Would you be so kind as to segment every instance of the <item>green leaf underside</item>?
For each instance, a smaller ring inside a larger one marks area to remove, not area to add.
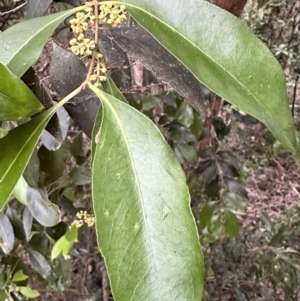
[[[14,231],[11,223],[9,219],[5,214],[0,212],[0,243],[1,241],[0,247],[5,254],[9,254],[13,249],[15,241]]]
[[[4,138],[0,139],[0,209],[1,211],[5,204],[22,174],[38,141],[40,135],[50,119],[59,108],[69,100],[80,92],[81,88],[78,88],[60,102],[48,110],[34,118],[28,122],[11,130]]]
[[[167,49],[179,60],[206,86],[245,112],[254,116],[265,124],[279,141],[289,150],[295,153],[296,143],[294,128],[287,101],[285,78],[280,66],[269,50],[251,31],[243,22],[227,12],[211,4],[201,0],[192,0],[186,1],[176,0],[170,1],[123,0],[115,2],[125,4],[133,18],[147,30]]]
[[[21,80],[7,69],[4,65],[0,63],[0,121],[11,121],[29,117],[37,113],[43,109],[42,105],[31,91]]]
[[[0,62],[7,66],[16,76],[21,77],[29,67],[35,63],[48,39],[56,27],[65,19],[76,12],[82,10],[82,8],[78,7],[73,9],[61,12],[43,17],[35,18],[21,22],[11,27],[0,34]]]
[[[147,301],[156,300],[200,300],[202,295],[203,267],[203,259],[196,228],[190,208],[190,200],[184,174],[172,151],[154,124],[143,115],[130,106],[95,88],[91,87],[101,100],[103,109],[100,139],[97,144],[93,163],[92,188],[98,243],[102,253],[105,258],[115,300]]]

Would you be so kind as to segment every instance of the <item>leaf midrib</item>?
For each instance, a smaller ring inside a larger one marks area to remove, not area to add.
[[[145,226],[147,234],[147,239],[149,242],[151,251],[149,253],[151,254],[151,258],[150,262],[156,262],[153,258],[153,248],[151,240],[150,231],[146,221],[146,217],[145,208],[142,200],[143,200],[140,183],[138,180],[137,174],[132,154],[128,140],[126,134],[122,125],[122,121],[120,120],[116,111],[109,101],[106,97],[105,94],[103,98],[102,96],[102,100],[106,102],[106,104],[110,109],[116,120],[118,124],[125,142],[126,146],[129,156],[132,168],[132,170],[134,174],[135,181],[139,196],[140,203],[142,208],[143,220],[143,222]],[[151,268],[148,268],[141,279],[141,280],[147,275]],[[137,286],[136,284],[134,291],[136,290]],[[156,277],[155,279],[156,283],[157,283]],[[133,297],[133,295],[132,294],[131,301]],[[128,105],[126,104],[124,103],[124,105]]]

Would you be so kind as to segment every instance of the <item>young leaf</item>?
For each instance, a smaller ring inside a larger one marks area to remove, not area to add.
[[[270,51],[253,33],[243,22],[227,12],[203,0],[192,0],[186,1],[178,0],[168,1],[152,0],[120,0],[128,9],[133,18],[145,28],[168,50],[192,72],[200,81],[213,91],[235,105],[243,111],[252,115],[265,124],[279,141],[291,152],[300,154],[300,145],[297,146],[293,124],[287,100],[285,77],[279,64]]]
[[[67,240],[65,235],[64,235],[59,239],[57,240],[52,249],[51,254],[51,260],[53,260],[59,256],[62,253],[64,256],[68,254],[73,244],[73,243]]]
[[[14,275],[12,279],[13,282],[23,281],[29,278],[28,277],[28,276],[24,274],[23,270],[18,270]]]
[[[74,91],[53,107],[26,123],[10,131],[4,138],[0,139],[0,211],[4,206],[22,174],[27,164],[34,149],[43,130],[50,119],[57,110],[69,100],[75,96],[81,91],[81,86]]]
[[[65,235],[64,235],[58,240],[56,242],[53,247],[51,254],[51,260],[52,260],[58,257],[61,252],[65,257],[68,254],[73,244],[73,243],[78,241],[78,227],[75,225],[74,225],[70,228],[69,228]]]
[[[0,63],[0,121],[11,121],[16,120],[20,118],[25,118],[29,117],[42,110],[43,106],[38,100],[28,87],[20,79],[7,69],[4,65]]]
[[[46,42],[56,27],[65,19],[71,15],[83,9],[83,6],[46,16],[23,21],[9,28],[0,34],[0,62],[7,66],[16,76],[21,77],[29,67],[33,65],[38,58]]]
[[[25,297],[30,298],[35,298],[41,295],[40,294],[39,292],[35,290],[30,288],[31,287],[19,287],[19,289],[20,293],[24,295]]]
[[[71,243],[77,242],[78,240],[78,227],[76,225],[72,225],[74,226],[71,226],[68,230],[65,235],[65,238]]]
[[[209,203],[205,204],[201,211],[199,215],[200,223],[200,229],[203,230],[211,221],[211,219],[213,215],[215,209],[218,203],[215,201],[211,201],[213,202],[207,202]]]
[[[169,300],[200,300],[203,292],[203,259],[196,228],[190,208],[190,199],[184,173],[170,148],[159,131],[150,120],[132,107],[97,89],[91,85],[90,87],[102,101],[102,120],[99,137],[94,156],[92,172],[92,189],[98,244],[105,259],[115,300],[130,301],[151,300],[163,300],[167,295]]]

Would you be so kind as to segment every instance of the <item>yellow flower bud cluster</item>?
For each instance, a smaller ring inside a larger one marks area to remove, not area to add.
[[[97,53],[97,55],[95,61],[95,67],[93,71],[93,74],[91,74],[90,79],[90,80],[94,85],[95,86],[100,88],[103,85],[100,83],[106,81],[107,78],[106,77],[107,69],[104,60],[103,56],[101,53]]]
[[[77,38],[73,38],[70,42],[71,47],[70,48],[73,53],[77,55],[85,55],[89,56],[92,55],[92,51],[95,47],[95,41],[85,37],[83,33],[80,33],[78,37]]]
[[[82,33],[88,29],[88,21],[87,23],[88,18],[88,14],[86,14],[83,12],[78,12],[76,15],[76,17],[74,19],[70,20],[71,27],[73,31],[74,32],[80,34],[78,33]]]
[[[72,225],[76,225],[78,228],[82,226],[84,225],[82,224],[87,224],[88,228],[89,227],[93,226],[95,222],[95,218],[93,214],[88,214],[87,211],[84,211],[82,210],[78,212],[77,211],[76,218],[73,222]]]
[[[125,5],[102,4],[101,6],[100,4],[100,11],[99,18],[103,23],[107,23],[112,25],[113,27],[120,26],[123,22],[127,20],[127,15],[128,13],[126,9]]]
[[[72,29],[74,33],[78,35],[77,38],[73,38],[70,42],[71,47],[70,48],[73,53],[77,55],[89,56],[92,55],[92,51],[95,47],[95,41],[94,41],[89,38],[85,36],[85,32],[89,29],[89,22],[95,20],[95,17],[94,12],[92,7],[88,7],[83,11],[85,12],[79,12],[77,13],[75,18],[69,21]]]

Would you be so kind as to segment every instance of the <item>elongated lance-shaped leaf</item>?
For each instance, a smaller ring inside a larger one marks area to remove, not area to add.
[[[190,208],[190,198],[185,176],[171,149],[159,131],[151,121],[135,109],[100,90],[90,86],[93,91],[98,95],[102,103],[102,120],[99,139],[95,152],[92,171],[92,191],[98,241],[101,252],[105,258],[114,297],[116,301],[165,300],[178,300],[199,301],[202,295],[203,273],[203,259],[196,228]]]
[[[4,138],[0,139],[0,211],[1,211],[12,192],[19,179],[23,173],[41,134],[50,119],[59,108],[69,100],[75,96],[81,91],[81,87],[79,87],[60,102],[51,108],[26,123],[19,126],[10,131]]]
[[[42,110],[43,106],[36,97],[26,85],[15,75],[7,69],[7,67],[0,63],[0,120],[3,121],[5,120],[8,121],[16,120],[20,118],[25,118],[29,117]]]
[[[179,0],[166,1],[156,0],[121,0],[115,2],[125,4],[133,18],[147,30],[168,50],[180,61],[206,86],[245,112],[254,116],[265,124],[279,141],[289,150],[295,153],[297,146],[293,124],[288,105],[284,75],[279,64],[270,51],[251,31],[243,22],[227,12],[203,0],[189,0],[185,1]]]
[[[46,16],[23,21],[11,27],[0,34],[0,62],[7,66],[14,74],[20,77],[24,74],[26,70],[35,63],[48,39],[56,27],[65,19],[76,12],[81,10],[85,7],[79,7],[68,10],[58,13]]]

